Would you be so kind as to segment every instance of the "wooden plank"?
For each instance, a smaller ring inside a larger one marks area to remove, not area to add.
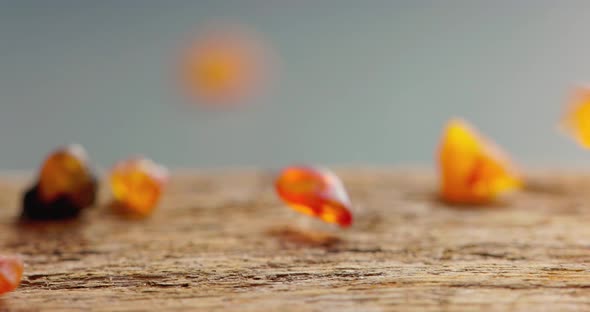
[[[175,175],[160,208],[149,220],[129,220],[111,212],[105,205],[94,208],[75,222],[21,224],[16,222],[20,192],[27,182],[6,177],[0,184],[0,230],[2,253],[22,253],[26,262],[26,274],[20,289],[0,298],[0,311],[83,310],[109,311],[152,310],[330,311],[435,310],[519,310],[523,311],[590,309],[590,177],[580,174],[538,174],[532,178],[531,187],[503,203],[475,209],[446,207],[435,199],[435,179],[430,173],[418,170],[405,171],[374,168],[338,170],[359,210],[355,224],[349,230],[340,230],[314,222],[285,208],[273,194],[269,174],[255,171],[213,172]],[[107,194],[103,194],[101,202],[106,203]]]

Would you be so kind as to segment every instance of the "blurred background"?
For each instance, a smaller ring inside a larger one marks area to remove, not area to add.
[[[590,167],[590,155],[556,130],[556,124],[575,85],[590,81],[590,1],[524,0],[520,1],[426,0],[398,1],[308,0],[114,1],[17,0],[0,2],[0,170],[36,169],[44,155],[59,144],[81,142],[98,165],[107,166],[131,154],[142,153],[173,168],[244,166],[271,167],[297,162],[343,165],[430,165],[443,123],[452,116],[463,116],[505,148],[518,163],[528,166]],[[179,89],[177,70],[182,49],[202,25],[222,20],[254,29],[277,59],[272,77],[261,95],[229,108],[215,109],[187,98]]]

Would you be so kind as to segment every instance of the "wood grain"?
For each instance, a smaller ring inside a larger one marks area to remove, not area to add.
[[[101,203],[76,221],[51,223],[16,223],[21,190],[31,181],[10,177],[0,179],[0,242],[2,253],[21,253],[26,261],[25,279],[19,289],[0,298],[0,311],[73,311],[84,310],[107,311],[171,310],[310,311],[339,311],[518,310],[523,311],[590,310],[590,176],[577,173],[544,173],[533,175],[528,189],[498,204],[482,207],[449,207],[436,200],[435,179],[429,171],[375,168],[338,170],[358,210],[353,228],[341,230],[315,222],[284,207],[273,194],[269,173],[253,171],[228,171],[175,174],[160,209],[148,219],[130,220],[114,213],[106,206],[108,196],[103,193]]]

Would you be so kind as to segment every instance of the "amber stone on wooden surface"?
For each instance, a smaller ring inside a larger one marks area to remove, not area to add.
[[[86,153],[80,145],[72,145],[55,150],[49,155],[42,164],[38,180],[24,195],[22,216],[29,219],[63,219],[77,216],[81,210],[94,204],[97,190],[97,181],[89,165]]]
[[[440,194],[443,200],[451,203],[468,204],[483,204],[491,202],[499,196],[519,188],[522,183],[521,179],[508,158],[499,148],[490,141],[477,133],[471,126],[464,121],[456,119],[450,121],[445,128],[438,151],[438,160],[440,175]]]
[[[289,206],[293,209],[304,214],[310,215],[329,223],[335,223],[342,227],[347,227],[351,225],[353,220],[350,201],[346,192],[339,178],[328,170],[302,166],[292,166],[283,169],[280,173],[275,182],[275,188],[280,198]]]
[[[115,208],[128,213],[144,216],[150,215],[158,203],[162,194],[168,176],[167,169],[149,159],[142,157],[138,157],[119,162],[111,171],[110,180],[110,185],[114,200],[113,205]]]
[[[17,256],[0,256],[0,294],[2,294],[13,290],[17,288],[22,278],[24,267],[22,260]]]

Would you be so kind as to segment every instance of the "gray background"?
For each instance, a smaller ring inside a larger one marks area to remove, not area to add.
[[[387,1],[304,0],[118,1],[17,0],[0,2],[0,170],[36,168],[46,152],[59,144],[76,141],[84,144],[97,164],[104,166],[130,154],[141,153],[174,167],[275,166],[296,162],[335,164],[431,164],[442,124],[451,116],[464,116],[506,148],[524,166],[590,166],[590,152],[582,150],[556,130],[556,123],[573,85],[590,80],[590,1],[510,0],[481,1],[427,0]],[[282,62],[273,92],[258,102],[234,112],[207,111],[186,103],[177,89],[172,74],[180,45],[195,28],[218,17],[256,28],[275,49]]]

